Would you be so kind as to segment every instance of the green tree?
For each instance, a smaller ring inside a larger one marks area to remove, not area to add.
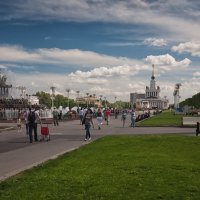
[[[51,95],[48,93],[46,93],[42,91],[41,92],[37,92],[35,95],[39,98],[39,103],[46,106],[46,107],[51,108],[52,104],[52,102]],[[58,108],[59,106],[63,106],[64,108],[68,106],[68,98],[63,96],[59,94],[54,96],[54,106]],[[76,106],[76,101],[75,103],[74,99],[69,99],[69,103],[70,107],[71,108],[75,106]]]
[[[39,104],[41,104],[47,106],[49,109],[51,106],[51,97],[49,93],[46,93],[42,91],[41,92],[37,92],[35,95],[39,98]]]
[[[190,98],[185,99],[184,101],[180,102],[180,106],[182,107],[186,105],[189,106],[191,106],[195,108],[200,108],[200,92],[194,95]]]

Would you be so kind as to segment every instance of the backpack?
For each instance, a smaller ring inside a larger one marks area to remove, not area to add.
[[[102,117],[102,113],[101,112],[97,112],[97,117]]]
[[[34,124],[35,122],[35,117],[36,119],[35,114],[35,112],[33,111],[32,110],[29,114],[28,119],[29,123]]]

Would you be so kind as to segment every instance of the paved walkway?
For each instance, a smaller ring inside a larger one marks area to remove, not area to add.
[[[84,139],[85,131],[83,126],[79,124],[78,120],[75,121],[61,122],[59,126],[49,125],[51,137],[51,141],[47,142],[46,141],[29,143],[29,140],[25,134],[25,128],[24,126],[22,132],[17,132],[17,130],[8,130],[0,132],[0,181],[1,181],[22,171],[30,168],[50,159],[53,159],[62,154],[73,150],[89,143],[89,141],[85,142]],[[92,137],[91,142],[101,137],[108,135],[122,135],[129,134],[133,135],[142,134],[185,134],[195,136],[195,128],[189,128],[167,127],[138,127],[132,128],[128,126],[128,122],[123,129],[122,125],[122,121],[120,119],[116,119],[112,118],[109,125],[103,125],[101,130],[98,130],[96,120],[94,119],[95,128],[91,129]],[[16,127],[16,124],[0,124],[0,126],[8,125]],[[40,129],[40,126],[38,126],[38,133]]]

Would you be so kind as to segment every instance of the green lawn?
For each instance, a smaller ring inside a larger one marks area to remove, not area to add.
[[[0,183],[0,199],[3,200],[48,200],[66,200],[89,199],[122,200],[131,199],[129,200],[158,199],[180,200],[193,199],[200,199],[200,138],[196,137],[165,135],[147,135],[145,136],[109,136],[98,140],[70,153],[64,155],[55,160],[52,160],[40,166],[27,171],[5,181]]]
[[[182,119],[183,115],[175,115],[171,112],[169,111],[166,111],[162,112],[162,113],[149,118],[150,119],[147,119],[143,121],[138,122],[137,125],[140,126],[159,126],[157,127],[166,126],[182,126]]]

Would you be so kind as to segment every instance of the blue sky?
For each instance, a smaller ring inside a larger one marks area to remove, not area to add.
[[[152,68],[152,64],[155,64],[156,83],[161,87],[161,97],[166,96],[173,104],[173,92],[175,83],[181,83],[180,95],[182,101],[200,91],[200,41],[199,37],[200,27],[200,2],[196,0],[145,0],[112,0],[108,1],[104,0],[23,0],[0,1],[0,66],[6,69],[11,83],[18,86],[25,86],[29,95],[39,91],[50,92],[50,86],[56,86],[56,93],[66,95],[66,89],[71,88],[70,96],[75,99],[77,89],[83,97],[87,92],[91,94],[102,95],[112,102],[117,95],[117,100],[129,100],[131,92],[144,93],[146,86],[149,86]]]

